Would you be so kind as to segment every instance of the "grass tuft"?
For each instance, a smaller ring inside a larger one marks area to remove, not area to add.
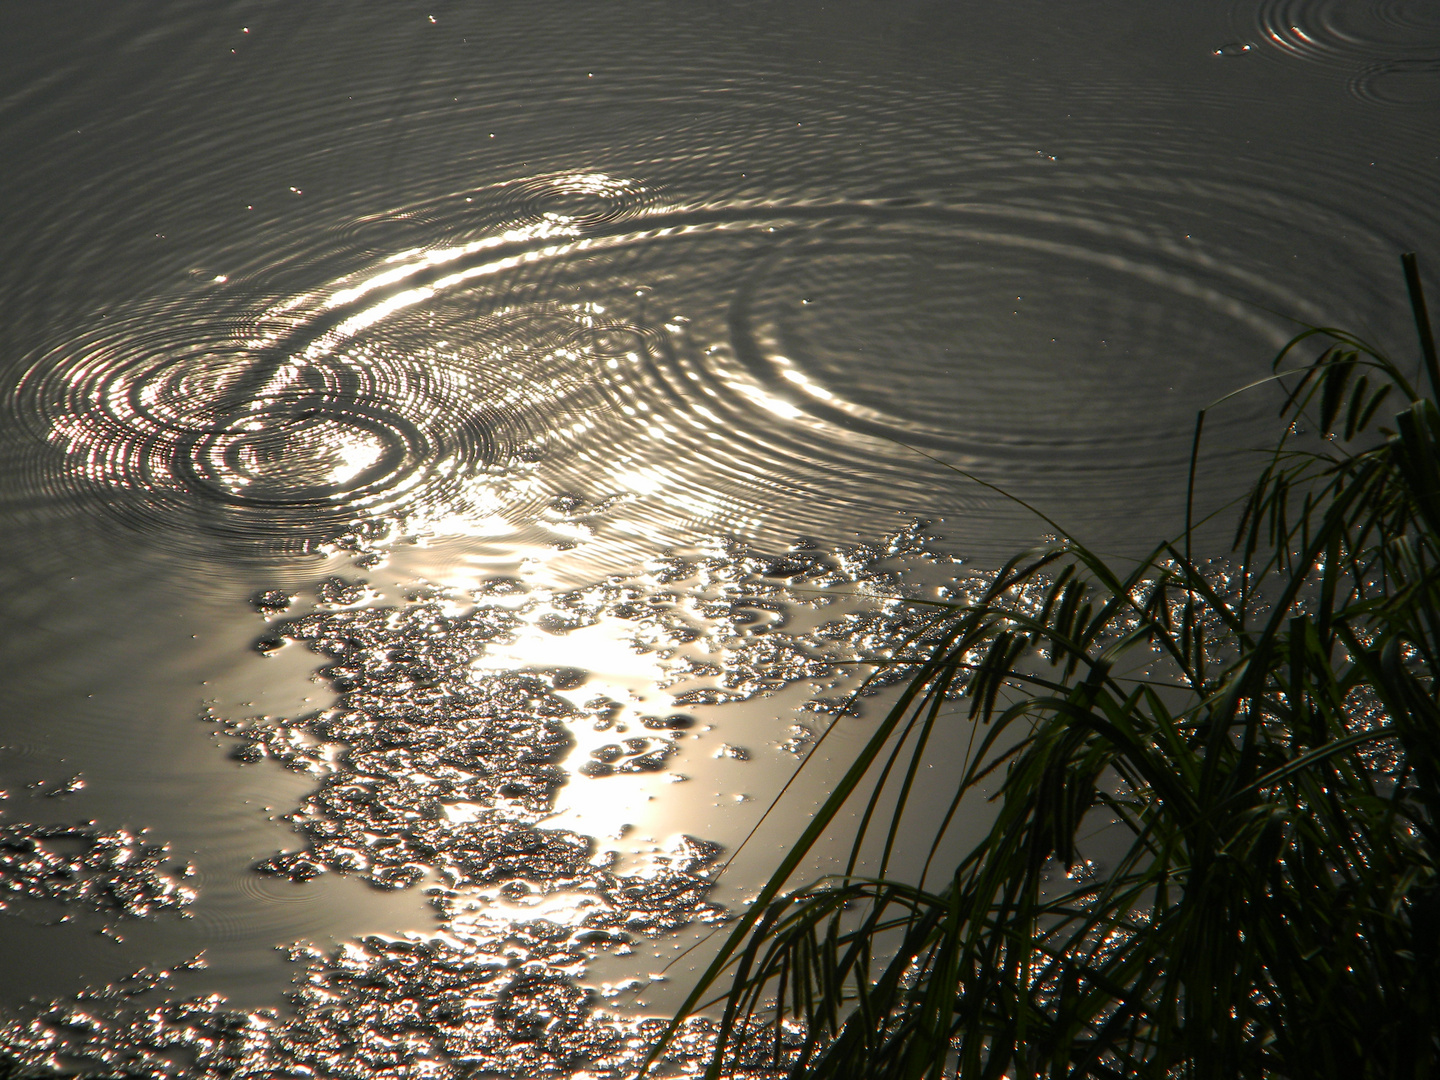
[[[1277,444],[1241,508],[1229,568],[1194,561],[1189,532],[1121,570],[1070,537],[1011,560],[975,603],[938,608],[903,694],[724,944],[675,1022],[718,992],[725,1008],[707,1078],[728,1075],[760,1045],[774,1069],[805,1078],[1345,1078],[1440,1078],[1440,452],[1440,367],[1413,254],[1403,262],[1421,348],[1422,391],[1380,350],[1341,330],[1308,328],[1274,360],[1287,391]],[[971,753],[954,767],[953,799],[929,845],[932,866],[919,885],[887,877],[889,854],[915,833],[901,818],[932,732],[955,719],[956,695],[975,732]],[[786,893],[789,877],[848,800],[868,798],[845,873]],[[932,864],[957,807],[989,782],[998,811],[987,835],[941,876]],[[866,832],[885,833],[884,857],[874,877],[855,873]],[[878,774],[899,798],[888,822],[879,793],[860,795]],[[1324,343],[1314,361],[1286,370],[1299,348]]]

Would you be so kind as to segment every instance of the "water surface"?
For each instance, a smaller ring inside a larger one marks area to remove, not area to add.
[[[4,12],[0,152],[8,162],[0,282],[3,749],[3,994],[12,1051],[72,1073],[280,1074],[305,1064],[327,1075],[620,1074],[691,970],[669,962],[742,903],[866,723],[845,718],[777,819],[716,877],[854,683],[848,661],[894,643],[912,624],[898,592],[946,595],[1050,527],[960,469],[1040,508],[1087,541],[1123,556],[1178,528],[1195,410],[1267,373],[1275,350],[1304,322],[1347,326],[1407,357],[1413,349],[1395,262],[1401,249],[1436,258],[1440,20],[1421,0],[1272,0],[1186,5],[1020,3],[504,5],[55,3]],[[1201,502],[1217,508],[1269,439],[1278,398],[1256,390],[1209,418]]]

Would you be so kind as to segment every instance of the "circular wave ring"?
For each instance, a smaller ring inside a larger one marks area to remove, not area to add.
[[[137,312],[34,364],[13,407],[67,459],[76,480],[133,497],[106,499],[154,524],[178,505],[224,508],[226,529],[250,537],[286,534],[310,539],[340,522],[418,513],[435,518],[489,501],[494,482],[513,483],[544,459],[555,490],[672,492],[671,507],[702,516],[775,505],[773,490],[885,491],[914,483],[916,446],[963,465],[1072,474],[1141,434],[1154,455],[1184,455],[1190,419],[1162,406],[1244,380],[1213,357],[1269,354],[1287,331],[1237,295],[1261,296],[1269,309],[1309,313],[1267,278],[1094,211],[1088,189],[1062,187],[1024,199],[1009,193],[952,204],[926,197],[656,208],[570,215],[571,225],[502,223],[451,248],[420,244],[251,319],[247,341],[221,330],[238,324],[178,309]],[[1253,190],[1203,192],[1190,182],[1148,193],[1150,199],[1256,201]],[[556,189],[547,178],[495,196]],[[855,437],[870,439],[857,462]],[[604,191],[646,189],[631,182]]]
[[[1440,7],[1429,0],[1374,0],[1362,4],[1347,0],[1265,0],[1256,14],[1258,32],[1269,45],[1297,58],[1334,65],[1385,64],[1399,61],[1440,57]]]
[[[313,402],[302,397],[298,402],[269,402],[222,430],[202,431],[177,440],[177,462],[180,478],[207,487],[216,497],[240,505],[328,505],[342,499],[358,506],[380,491],[401,486],[406,476],[437,456],[421,428],[390,410],[354,400],[343,402]],[[485,461],[490,455],[483,451],[476,457]]]
[[[466,477],[485,474],[534,445],[534,427],[508,388],[489,385],[464,366],[397,351],[347,354],[340,350],[301,362],[227,341],[180,344],[165,340],[165,327],[178,338],[186,327],[186,314],[169,311],[159,318],[152,311],[108,323],[103,334],[33,364],[11,405],[34,433],[63,452],[70,483],[96,491],[107,509],[150,526],[178,506],[228,508],[222,531],[265,544],[306,546],[357,518],[396,511],[411,503],[439,503],[458,496]]]
[[[505,220],[518,224],[545,222],[585,229],[614,224],[640,215],[656,198],[655,192],[635,181],[599,173],[564,173],[527,178],[508,184],[480,199],[481,207],[498,212]]]
[[[1350,80],[1350,90],[1363,100],[1383,105],[1412,106],[1440,103],[1440,54],[1435,57],[1397,60],[1370,65]]]

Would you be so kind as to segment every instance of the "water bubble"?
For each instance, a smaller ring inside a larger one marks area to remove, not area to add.
[[[106,831],[92,824],[68,825],[7,824],[0,825],[0,910],[23,911],[24,901],[49,901],[80,906],[127,917],[142,917],[185,908],[193,902],[197,892],[184,882],[194,869],[170,861],[168,849],[126,830]]]
[[[267,615],[275,615],[284,612],[296,599],[296,595],[280,589],[271,589],[258,592],[251,597],[250,603],[259,613]]]

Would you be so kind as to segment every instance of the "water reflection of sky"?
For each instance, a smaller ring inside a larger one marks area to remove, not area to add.
[[[1433,245],[1440,25],[1426,3],[1259,0],[1224,10],[916,3],[752,5],[726,19],[659,1],[615,17],[590,5],[408,12],[385,5],[224,9],[186,2],[92,11],[82,20],[18,10],[0,43],[0,153],[14,163],[0,230],[5,382],[0,579],[10,620],[0,650],[8,698],[0,738],[6,930],[6,1045],[40,1063],[72,1050],[160,1075],[274,1074],[303,1064],[325,1075],[457,1076],[482,1065],[522,1076],[623,1074],[695,958],[668,966],[744,900],[867,723],[833,716],[857,668],[914,624],[881,597],[905,584],[933,595],[1041,531],[1021,509],[949,472],[957,465],[1039,506],[1109,551],[1174,530],[1194,410],[1261,374],[1298,317],[1410,347],[1393,255]],[[1213,477],[1230,476],[1265,435],[1274,403],[1255,394],[1211,416]],[[717,879],[800,759],[814,752],[816,768]],[[101,1018],[89,1026],[36,1021],[31,992]],[[44,875],[60,866],[74,886],[50,896]]]

